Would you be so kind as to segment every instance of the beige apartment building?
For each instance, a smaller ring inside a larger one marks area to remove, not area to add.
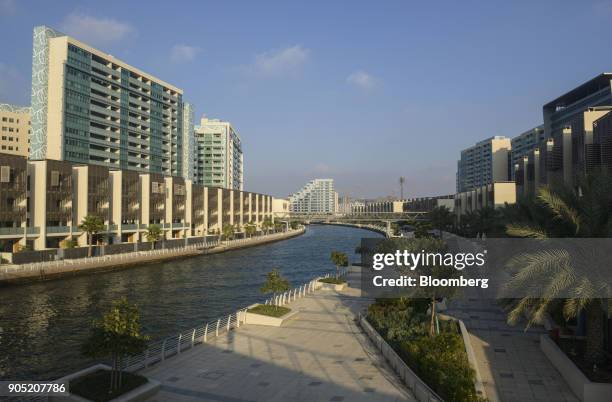
[[[454,195],[455,203],[454,210],[458,218],[470,212],[475,212],[484,208],[497,208],[505,206],[507,204],[514,204],[516,201],[516,191],[515,182],[509,181],[504,182],[497,182],[478,187],[468,191],[458,193]]]
[[[237,190],[203,186],[181,177],[114,169],[92,164],[86,165],[54,160],[29,161],[24,157],[0,153],[0,252],[14,252],[26,245],[30,248],[40,250],[62,247],[65,240],[74,240],[81,246],[87,245],[87,236],[78,226],[87,215],[94,215],[102,218],[105,228],[97,239],[108,244],[147,242],[146,233],[150,225],[159,225],[165,239],[186,239],[220,233],[225,225],[233,225],[238,234],[243,233],[245,224],[254,223],[259,229],[266,218],[274,220],[272,196]],[[28,179],[30,184],[29,192],[27,185]]]
[[[30,117],[30,107],[21,107],[8,104],[0,104],[0,152],[13,155],[27,156],[29,151]]]
[[[32,124],[29,155],[31,160],[63,160],[75,163],[97,165],[111,169],[132,170],[143,173],[156,173],[170,176],[190,178],[188,168],[192,160],[194,142],[190,139],[193,135],[192,109],[183,102],[183,90],[76,39],[44,26],[34,27],[33,63],[32,68]]]
[[[509,167],[508,168],[511,149],[511,140],[503,136],[494,136],[479,142],[472,146],[461,151],[461,156],[458,162],[457,177],[457,193],[464,192],[496,182],[508,181],[510,176]]]

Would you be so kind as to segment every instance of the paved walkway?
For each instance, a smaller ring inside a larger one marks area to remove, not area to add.
[[[494,301],[480,298],[475,291],[461,300],[453,300],[449,309],[443,313],[463,320],[469,332],[487,397],[490,402],[540,401],[569,402],[579,401],[565,382],[561,375],[551,364],[547,358],[540,350],[539,341],[540,334],[545,332],[540,326],[524,331],[524,323],[511,328],[506,322],[506,315]]]
[[[321,291],[292,303],[290,307],[301,311],[281,328],[247,325],[220,337],[209,344],[196,347],[147,370],[142,374],[162,382],[162,389],[149,401],[209,401],[232,402],[259,401],[327,401],[338,402],[415,401],[412,396],[361,332],[353,321],[354,313],[363,306],[364,300],[359,299],[359,291],[351,288],[338,294],[332,291]]]

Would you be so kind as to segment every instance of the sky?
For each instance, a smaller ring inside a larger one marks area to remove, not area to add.
[[[461,149],[493,135],[513,136],[542,123],[542,105],[602,72],[611,70],[612,1],[359,1],[103,1],[56,1],[0,0],[0,102],[28,105],[30,100],[32,30],[35,25],[48,25],[184,89],[184,99],[195,105],[196,121],[203,115],[231,121],[241,138],[244,152],[245,189],[285,197],[313,178],[334,178],[338,193],[354,197],[399,196],[399,176],[406,177],[405,198],[454,193],[456,164]]]

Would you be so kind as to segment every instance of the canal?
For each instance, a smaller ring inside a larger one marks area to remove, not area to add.
[[[270,270],[277,267],[295,287],[317,275],[335,272],[329,257],[332,250],[347,252],[350,262],[358,259],[354,252],[362,237],[380,237],[377,233],[349,227],[311,225],[303,236],[270,244],[226,253],[151,264],[118,271],[80,276],[11,287],[0,288],[0,379],[32,379],[43,380],[54,379],[93,363],[80,355],[80,346],[88,334],[91,321],[106,311],[114,300],[124,296],[140,307],[143,332],[156,340],[193,327],[233,312],[240,308],[264,299],[259,290]]]

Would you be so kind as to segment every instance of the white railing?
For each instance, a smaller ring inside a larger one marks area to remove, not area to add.
[[[299,229],[291,229],[287,231],[277,233],[265,234],[257,236],[246,238],[227,240],[222,241],[222,245],[229,246],[245,245],[247,244],[256,243],[260,240],[266,239],[268,240],[276,238],[283,238],[290,234],[302,232],[306,229],[301,228]]]
[[[41,275],[54,273],[54,271],[71,270],[76,270],[85,267],[106,264],[121,264],[139,260],[145,260],[152,257],[179,255],[204,249],[212,248],[219,245],[219,240],[207,242],[206,241],[180,247],[167,248],[103,255],[104,256],[89,257],[40,262],[23,264],[18,266],[7,266],[0,269],[0,279],[6,279],[11,275],[23,273],[36,272],[40,273]]]
[[[222,334],[227,333],[238,328],[245,323],[248,307],[244,307],[232,313],[209,322],[174,335],[165,339],[150,344],[144,353],[127,358],[121,367],[126,370],[133,371],[140,370],[179,354],[197,345],[206,343]],[[284,305],[315,292],[318,277],[309,282],[266,300],[264,304],[269,304]]]

